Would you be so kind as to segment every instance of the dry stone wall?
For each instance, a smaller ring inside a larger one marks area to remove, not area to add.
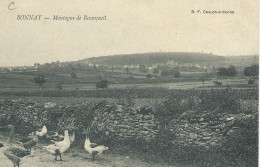
[[[207,149],[211,147],[218,146],[222,145],[228,138],[236,133],[240,128],[241,123],[244,121],[249,122],[257,119],[257,112],[250,114],[234,114],[224,113],[220,114],[211,112],[210,111],[206,111],[199,113],[192,111],[188,111],[183,113],[180,118],[172,120],[169,127],[171,132],[174,134],[175,138],[171,139],[173,144],[177,144],[183,146],[202,146]]]
[[[236,133],[239,129],[240,124],[243,120],[248,122],[258,118],[257,111],[256,109],[253,113],[247,114],[241,114],[219,113],[213,111],[209,111],[197,112],[191,110],[186,112],[185,112],[179,117],[172,120],[167,128],[168,128],[173,137],[169,139],[173,145],[186,146],[201,146],[207,149],[213,147],[217,146],[221,146],[228,138]],[[117,139],[124,139],[131,138],[138,139],[138,138],[145,139],[148,143],[157,136],[160,129],[158,120],[154,116],[151,111],[152,109],[148,107],[147,108],[137,109],[120,105],[115,105],[112,107],[109,105],[103,108],[111,108],[109,110],[105,109],[104,112],[99,112],[96,118],[97,127],[98,131],[104,131],[107,136],[113,137]],[[149,111],[145,113],[139,113],[140,110]]]
[[[128,138],[142,139],[146,140],[148,142],[155,138],[155,137],[159,130],[158,122],[156,120],[154,116],[150,111],[152,110],[149,108],[144,109],[144,108],[138,110],[130,107],[126,107],[121,105],[113,105],[113,108],[109,105],[105,107],[104,111],[100,112],[97,116],[96,118],[97,122],[96,128],[101,131],[104,131],[107,135],[111,137],[111,136],[119,140],[130,139]],[[107,108],[111,108],[109,110],[105,109]],[[140,114],[141,110],[143,110],[142,113],[141,112]]]
[[[149,143],[158,136],[160,130],[159,122],[155,116],[154,116],[152,108],[148,106],[144,106],[138,109],[124,105],[112,104],[104,102],[91,106],[87,103],[68,107],[60,106],[53,103],[39,104],[29,103],[22,100],[5,100],[0,102],[0,127],[3,127],[9,124],[17,124],[21,131],[28,129],[32,126],[33,123],[49,122],[49,125],[54,125],[51,127],[57,127],[55,123],[51,120],[55,116],[61,116],[65,111],[69,116],[72,112],[74,117],[78,116],[78,117],[77,126],[80,128],[83,120],[91,116],[87,115],[93,112],[92,124],[85,128],[91,131],[95,131],[98,133],[104,132],[106,136],[117,140],[134,139],[143,139]],[[191,110],[185,112],[180,116],[172,120],[167,128],[168,128],[173,137],[169,139],[173,145],[188,146],[203,146],[204,148],[208,148],[221,145],[230,136],[234,135],[239,129],[241,123],[246,122],[255,121],[258,117],[257,102],[251,102],[255,104],[254,109],[245,107],[243,114],[218,113],[213,111],[196,112]],[[81,112],[87,114],[81,116],[76,115]],[[244,103],[241,103],[243,109]]]

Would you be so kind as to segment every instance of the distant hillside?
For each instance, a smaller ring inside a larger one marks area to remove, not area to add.
[[[226,56],[225,59],[225,64],[231,64],[237,67],[241,67],[250,66],[253,64],[259,64],[259,56],[257,55],[250,55],[246,56]]]
[[[221,64],[225,61],[225,57],[216,55],[203,53],[181,52],[159,52],[155,53],[147,53],[127,54],[110,56],[96,57],[86,59],[78,61],[78,62],[83,63],[90,62],[88,63],[97,64],[118,65],[129,65],[146,64],[148,65],[161,63],[164,64],[168,62],[168,61],[172,61],[177,63],[180,64],[188,63],[195,64],[212,64],[212,65],[220,63]]]

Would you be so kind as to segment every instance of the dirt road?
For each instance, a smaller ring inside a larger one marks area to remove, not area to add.
[[[55,161],[53,156],[46,151],[41,148],[45,145],[39,144],[32,150],[33,155],[23,158],[20,167],[61,167],[59,166],[66,167],[155,167],[160,166],[165,167],[169,167],[169,165],[158,164],[154,164],[143,162],[140,160],[131,158],[131,157],[106,153],[100,156],[96,157],[95,161],[91,161],[91,156],[88,154],[82,149],[70,148],[67,152],[62,155],[63,161]],[[13,167],[13,166],[10,160],[9,160],[4,156],[2,152],[3,152],[4,148],[1,148],[0,159],[0,166],[3,167]]]

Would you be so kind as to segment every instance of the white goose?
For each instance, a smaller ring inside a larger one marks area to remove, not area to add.
[[[69,136],[70,142],[71,145],[75,140],[75,132],[74,130],[71,136]]]
[[[12,146],[11,142],[14,131],[14,126],[10,125],[7,127],[10,129],[10,133],[5,146],[2,143],[1,146],[4,147],[4,152],[3,152],[6,157],[13,163],[14,167],[19,167],[21,163],[21,159],[26,156],[31,154],[30,153],[30,152],[24,148],[22,147],[14,146],[16,147]]]
[[[62,135],[58,135],[57,137],[51,140],[51,142],[55,143],[61,141],[65,140],[64,139],[64,136]],[[72,135],[69,135],[70,144],[72,144],[75,140],[75,131],[73,131]]]
[[[44,125],[41,130],[40,130],[36,132],[38,136],[42,137],[43,136],[47,134],[47,127]]]
[[[86,141],[85,139],[84,149],[89,153],[92,155],[92,159],[93,161],[95,156],[100,154],[104,151],[109,149],[109,148],[102,145],[98,145],[94,143],[91,143],[89,138],[87,136],[86,134]]]
[[[55,156],[55,160],[57,161],[57,156],[61,157],[60,158],[60,161],[62,161],[61,154],[68,150],[70,146],[70,141],[69,139],[68,130],[65,130],[64,132],[64,136],[65,136],[63,141],[57,142],[54,144],[47,146],[44,147],[44,149],[45,149],[50,153]]]

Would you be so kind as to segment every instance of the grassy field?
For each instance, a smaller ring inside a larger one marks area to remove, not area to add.
[[[136,70],[131,75],[123,73],[123,71],[104,71],[94,70],[74,71],[77,75],[76,79],[71,77],[71,70],[65,70],[61,71],[50,71],[46,72],[45,77],[46,81],[43,87],[46,90],[55,90],[57,84],[62,84],[63,90],[91,90],[95,89],[95,83],[102,78],[106,78],[109,83],[109,88],[133,88],[160,87],[170,89],[187,89],[198,88],[203,89],[209,87],[215,87],[214,81],[222,82],[222,86],[247,87],[256,88],[258,84],[258,81],[256,81],[256,85],[247,85],[248,79],[242,76],[231,78],[224,77],[220,78],[215,76],[206,77],[210,75],[210,73],[202,72],[182,72],[181,78],[165,77],[158,75],[153,75],[153,77],[148,79],[145,74],[141,73]],[[34,83],[34,78],[39,72],[37,71],[28,71],[24,72],[16,72],[0,73],[0,90],[18,91],[23,90],[38,90],[41,88]],[[205,76],[204,85],[202,82],[201,77]]]

